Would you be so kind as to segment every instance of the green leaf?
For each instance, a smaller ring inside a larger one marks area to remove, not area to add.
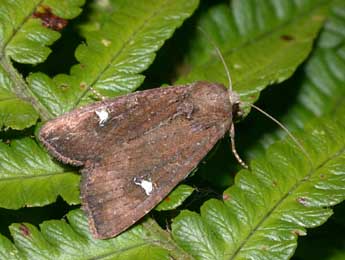
[[[161,47],[166,39],[170,38],[176,28],[180,26],[184,20],[192,14],[198,4],[198,0],[187,1],[183,0],[171,1],[143,1],[138,0],[134,1],[106,2],[104,8],[114,12],[105,12],[102,20],[98,22],[97,29],[84,29],[86,43],[79,46],[76,51],[76,57],[80,64],[75,65],[71,70],[71,75],[57,75],[49,85],[41,83],[47,81],[42,74],[32,74],[29,78],[31,88],[35,95],[49,111],[54,116],[62,114],[79,104],[92,101],[89,91],[91,87],[106,96],[115,96],[130,92],[137,88],[143,82],[144,77],[141,73],[151,64],[155,56],[155,52]],[[67,99],[56,99],[61,88],[65,91]]]
[[[55,81],[45,74],[40,72],[31,74],[32,75],[28,76],[27,81],[33,93],[39,93],[39,99],[40,105],[47,109],[49,115],[45,116],[41,115],[44,119],[49,119],[52,115],[56,115],[60,112],[62,114],[71,110],[75,103],[69,99],[71,99],[66,87],[63,85],[58,85]]]
[[[277,143],[269,149],[266,155],[252,162],[252,171],[242,171],[237,175],[234,186],[225,191],[224,202],[213,199],[205,203],[201,209],[201,215],[184,210],[174,221],[172,228],[173,240],[152,221],[147,220],[115,238],[107,240],[95,240],[91,236],[85,215],[79,210],[70,212],[67,216],[68,222],[55,220],[45,221],[40,226],[40,231],[29,223],[14,224],[9,227],[13,237],[14,245],[6,238],[0,237],[0,254],[4,255],[18,256],[18,259],[61,259],[92,258],[102,257],[112,259],[133,259],[137,257],[145,259],[204,259],[249,259],[260,259],[264,258],[289,259],[296,245],[296,236],[305,234],[305,228],[314,227],[323,223],[333,212],[329,207],[345,199],[344,187],[345,181],[345,134],[343,130],[345,126],[345,107],[332,117],[319,119],[306,127],[299,137],[303,139],[307,149],[311,156],[313,165],[305,158],[295,145],[285,141]],[[188,253],[183,252],[180,247]]]
[[[296,147],[286,143],[277,144],[262,156],[252,163],[253,172],[241,172],[236,179],[236,185],[224,192],[224,202],[214,199],[205,203],[200,214],[184,211],[173,223],[173,240],[149,218],[116,238],[104,241],[91,239],[85,216],[79,211],[69,212],[68,221],[62,220],[45,221],[39,229],[28,223],[10,225],[13,240],[0,236],[0,259],[69,259],[92,258],[122,259],[209,259],[250,258],[254,259],[269,258],[290,258],[295,248],[297,235],[307,234],[305,228],[316,226],[324,222],[332,212],[330,206],[344,199],[344,153],[333,154],[339,145],[344,145],[344,118],[339,112],[331,119],[321,119],[313,125],[308,125],[304,133],[298,137],[308,149],[314,163],[312,168]],[[72,68],[71,75],[60,75],[52,79],[42,73],[28,74],[29,89],[19,73],[9,66],[10,60],[2,57],[1,64],[4,71],[1,75],[0,97],[18,98],[18,105],[11,104],[3,106],[16,117],[8,117],[5,125],[19,130],[36,123],[37,117],[25,104],[31,104],[43,119],[58,115],[78,105],[91,101],[92,97],[84,90],[91,85],[104,95],[113,96],[132,91],[142,80],[141,72],[148,67],[161,45],[154,45],[154,50],[145,47],[143,43],[162,42],[194,11],[197,1],[177,1],[169,5],[170,10],[160,9],[155,21],[145,19],[162,1],[153,2],[143,7],[140,1],[134,3],[122,0],[110,1],[97,1],[91,4],[91,15],[81,22],[81,33],[86,37],[86,43],[76,51],[79,64]],[[258,92],[269,84],[286,79],[307,56],[327,10],[327,1],[263,1],[258,4],[254,0],[242,1],[233,0],[231,10],[228,6],[211,3],[211,7],[200,11],[194,18],[202,18],[200,24],[220,46],[228,61],[234,59],[236,63],[230,63],[236,89],[240,92],[244,99],[253,102]],[[79,203],[79,176],[57,165],[30,139],[21,139],[8,145],[0,144],[0,205],[12,209],[27,205],[43,205],[53,202],[59,194],[70,204]],[[289,112],[290,118],[305,119],[299,127],[316,115],[322,115],[343,106],[343,60],[344,54],[342,1],[333,1],[339,4],[332,9],[331,21],[327,23],[311,59],[299,74],[306,73],[310,83],[304,83],[317,87],[305,90],[303,101],[307,104],[308,114],[303,111]],[[214,49],[203,35],[197,35],[195,42],[192,33],[182,42],[187,49],[191,39],[190,62],[195,68],[190,75],[199,80],[198,69],[206,68],[204,72],[206,79],[226,83],[225,73],[219,61],[212,53]],[[107,90],[103,81],[109,78],[110,85],[122,80],[126,89]],[[64,12],[69,12],[67,1],[52,1]],[[165,23],[165,15],[176,17],[163,28],[158,28]],[[21,118],[20,109],[33,117],[29,119]],[[137,19],[130,19],[122,16],[124,10]],[[0,120],[5,120],[8,111],[4,110],[2,117],[0,104]],[[130,45],[129,32],[139,32],[133,34],[134,44]],[[119,60],[109,61],[111,56],[118,54]],[[165,34],[150,34],[157,28]],[[112,49],[114,43],[122,48]],[[157,37],[148,40],[145,35]],[[178,200],[180,195],[172,193]]]
[[[132,15],[138,16],[137,21],[119,29],[118,21],[126,22],[132,6],[118,1],[112,9],[108,6],[102,7],[107,10],[115,10],[114,12],[109,11],[105,16],[96,16],[83,31],[87,40],[88,45],[83,45],[78,48],[84,50],[83,55],[89,59],[84,61],[84,56],[77,56],[81,63],[72,68],[72,76],[60,75],[52,79],[41,73],[31,74],[28,79],[31,88],[45,108],[49,109],[50,114],[58,115],[67,111],[74,107],[80,95],[80,87],[85,88],[90,85],[105,95],[114,95],[121,94],[121,91],[112,94],[97,87],[97,81],[101,79],[104,73],[108,75],[110,80],[118,79],[118,74],[124,86],[131,86],[124,78],[130,79],[133,75],[138,78],[143,78],[139,73],[149,64],[154,56],[154,51],[159,48],[165,39],[170,36],[173,31],[195,8],[196,2],[175,1],[173,5],[166,6],[164,2],[155,2],[151,4],[146,4]],[[307,13],[309,18],[324,12],[324,6],[303,4],[284,16],[279,23],[292,23],[296,27],[296,23],[300,21],[302,15]],[[321,21],[316,21],[310,28],[305,25],[302,36],[311,30],[308,41],[304,37],[303,44],[307,42],[310,47],[313,39],[322,23]],[[130,74],[125,70],[118,71],[121,66],[114,66],[124,58],[126,62],[122,64],[129,68]],[[268,28],[261,31],[258,37],[265,33],[269,35],[277,28]],[[148,47],[153,41],[160,44],[155,44],[153,49]],[[104,86],[111,87],[112,83],[107,80]],[[142,68],[136,71],[136,64],[141,64]],[[287,44],[278,37],[279,43]],[[113,33],[115,25],[118,33]],[[309,52],[300,52],[304,56]],[[159,20],[159,25],[157,19],[163,19],[164,23]],[[153,37],[142,37],[147,34]],[[248,39],[239,43],[244,44]],[[252,37],[249,33],[246,37]],[[123,39],[118,35],[124,35]],[[133,44],[127,44],[133,40]],[[295,63],[294,68],[299,65]],[[166,22],[170,26],[165,26]],[[90,76],[90,80],[85,79]],[[97,8],[102,9],[99,5]],[[132,65],[131,61],[135,61]]]
[[[298,246],[294,255],[293,259],[311,259],[316,260],[345,259],[340,257],[345,255],[343,248],[343,246],[345,239],[343,235],[345,230],[345,226],[343,224],[344,221],[345,203],[342,203],[333,208],[334,212],[332,216],[325,224],[318,228],[312,230],[308,230],[308,237],[302,237],[298,239]],[[342,252],[344,254],[339,254]]]
[[[236,175],[235,184],[224,192],[224,202],[213,199],[208,201],[202,206],[200,215],[185,210],[174,220],[172,228],[173,236],[177,243],[196,259],[287,259],[291,257],[297,245],[297,235],[306,235],[306,228],[316,227],[325,222],[332,213],[330,207],[345,200],[345,172],[345,111],[344,106],[335,115],[317,120],[307,126],[297,134],[299,140],[303,140],[304,145],[311,158],[311,162],[306,158],[296,145],[286,141],[277,143],[268,149],[266,154],[251,162],[251,171],[243,170]]]
[[[273,105],[277,101],[283,103],[282,108],[288,106],[288,111],[282,115],[273,110],[269,112],[286,126],[290,131],[302,128],[309,121],[317,117],[328,114],[336,109],[342,101],[345,94],[345,51],[345,34],[341,32],[345,25],[345,5],[344,1],[333,1],[331,8],[330,15],[323,29],[310,58],[307,61],[301,69],[301,73],[299,73],[286,83],[290,87],[298,90],[295,96],[290,97],[278,96],[269,96],[270,101],[263,101],[268,109],[271,106],[266,103]],[[252,122],[256,129],[246,129],[246,138],[256,136],[253,132],[265,132],[265,135],[260,138],[260,142],[256,142],[253,146],[246,150],[249,157],[253,158],[265,150],[264,149],[275,141],[287,135],[280,127],[271,133],[267,133],[267,121],[265,118],[264,122]],[[287,100],[282,102],[285,97]]]
[[[48,154],[41,150],[33,143],[20,143],[14,142],[9,149],[5,144],[2,148],[10,154],[3,158],[10,164],[14,164],[16,169],[8,168],[6,163],[1,165],[3,168],[0,175],[0,186],[3,182],[4,192],[13,189],[17,192],[11,193],[10,199],[3,197],[3,201],[0,200],[0,206],[8,208],[18,208],[26,205],[35,206],[41,206],[55,201],[57,195],[61,195],[69,204],[74,204],[79,202],[79,176],[67,171],[50,161]],[[133,29],[138,30],[138,33],[147,33],[147,36],[136,38],[136,47],[127,47],[128,43],[121,47],[129,48],[128,56],[135,57],[134,52],[145,59],[154,55],[154,49],[147,51],[140,49],[154,41],[156,49],[163,43],[163,39],[169,36],[178,25],[191,13],[186,13],[189,7],[190,12],[195,8],[197,2],[176,1],[173,5],[168,5],[164,1],[164,10],[159,10],[161,4],[154,3],[145,5],[138,13],[144,16],[134,23]],[[28,81],[32,88],[40,93],[40,104],[47,105],[52,111],[64,111],[68,108],[67,103],[71,105],[75,103],[70,101],[67,91],[57,91],[50,87],[53,85],[58,88],[54,81],[42,73],[35,73],[28,77]],[[26,161],[29,160],[40,162],[33,169]],[[119,50],[119,44],[117,42],[114,55],[119,55],[124,50]],[[150,19],[146,21],[147,15],[144,11],[151,10]],[[118,19],[112,19],[112,23],[107,25],[108,30],[110,30],[110,26],[115,23]],[[142,38],[150,40],[142,46]],[[180,201],[174,201],[176,205],[182,202],[183,198],[179,198]],[[124,9],[116,15],[124,15]],[[128,4],[126,8],[127,17],[129,13]],[[119,35],[113,33],[114,40]],[[164,27],[165,22],[171,25]],[[33,148],[36,152],[28,152]],[[155,36],[152,40],[148,35]],[[160,22],[156,19],[161,19],[165,21]],[[44,161],[41,161],[40,157],[44,157]],[[143,28],[138,28],[139,25],[143,25]],[[15,146],[21,144],[19,149]],[[102,32],[105,36],[107,31]],[[129,32],[134,33],[131,29]],[[17,186],[21,188],[13,188]]]
[[[198,25],[207,32],[221,50],[232,77],[234,90],[241,95],[241,100],[245,102],[253,102],[257,97],[260,91],[268,85],[282,81],[290,77],[297,67],[307,56],[311,50],[313,42],[326,16],[328,6],[326,1],[261,1],[259,5],[255,0],[248,1],[234,0],[231,4],[231,8],[227,5],[220,4],[210,8],[207,13],[201,15]],[[191,82],[197,80],[207,80],[213,82],[218,82],[228,85],[225,70],[219,58],[214,55],[214,46],[207,44],[210,40],[203,34],[196,32],[198,36],[191,44],[190,62],[193,66],[192,70],[186,77],[182,77],[178,82]]]
[[[85,0],[69,0],[62,3],[58,0],[35,1],[15,0],[3,0],[0,6],[0,127],[10,128],[20,130],[32,126],[38,120],[38,113],[46,117],[47,113],[33,96],[23,78],[13,66],[10,59],[20,63],[36,64],[44,61],[51,51],[47,46],[50,45],[60,37],[60,33],[45,27],[39,18],[34,17],[33,13],[42,11],[45,12],[49,9],[53,14],[65,19],[71,19],[78,15],[81,11],[79,6],[83,4]],[[46,19],[56,19],[51,17]]]
[[[4,70],[0,66],[0,128],[5,128],[3,127],[19,130],[29,127],[35,124],[38,118],[38,114],[29,103],[17,97],[11,90],[13,87],[13,83],[8,76]]]
[[[9,258],[14,260],[19,259],[23,259],[23,255],[17,250],[15,246],[10,240],[5,237],[1,235],[0,236],[0,257],[3,259],[7,259]]]
[[[44,61],[50,53],[52,51],[46,46],[50,45],[60,37],[60,33],[57,32],[45,27],[40,19],[34,17],[32,13],[39,11],[44,11],[38,9],[49,8],[52,13],[64,19],[70,19],[75,17],[80,13],[81,9],[79,7],[84,4],[84,0],[70,0],[66,1],[54,0],[48,0],[44,1],[40,0],[33,0],[29,1],[23,0],[3,0],[0,7],[0,56],[2,60],[4,56],[9,57],[17,62],[22,63],[36,64]]]
[[[182,184],[178,186],[162,201],[162,202],[155,207],[155,210],[162,211],[170,210],[175,209],[182,204],[185,200],[187,198],[192,194],[195,189],[188,185]]]
[[[155,259],[159,260],[168,259],[191,259],[177,248],[174,247],[174,243],[170,240],[165,232],[155,232],[158,227],[148,221],[144,221],[143,225],[138,225],[129,231],[115,238],[104,240],[93,239],[89,231],[87,219],[81,210],[74,210],[67,214],[68,223],[63,220],[52,220],[43,222],[40,226],[40,231],[34,226],[28,223],[14,224],[9,227],[14,241],[14,245],[7,239],[0,235],[0,257],[8,260],[8,256],[12,256],[16,259],[118,259],[145,259],[150,260]],[[168,240],[171,243],[167,244]]]
[[[13,141],[8,145],[0,142],[0,207],[11,209],[17,209],[25,206],[29,207],[46,205],[55,201],[58,195],[59,195],[70,204],[75,204],[79,203],[79,175],[65,169],[52,161],[48,154],[37,145],[34,140],[27,138]]]
[[[307,122],[311,118],[322,116],[336,109],[341,102],[345,92],[345,74],[343,73],[345,70],[345,34],[341,32],[345,25],[345,3],[342,1],[334,1],[331,10],[329,18],[321,34],[314,52],[308,61],[304,69],[306,75],[302,80],[302,84],[300,93],[297,98],[298,102],[295,106],[291,107],[291,114],[281,120],[294,130],[298,127],[303,127],[303,122]]]

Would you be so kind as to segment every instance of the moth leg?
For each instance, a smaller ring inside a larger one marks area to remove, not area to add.
[[[235,144],[235,129],[233,121],[231,124],[229,133],[231,141],[231,146],[232,152],[238,162],[246,169],[248,169],[249,168],[243,160],[242,160],[237,152]]]

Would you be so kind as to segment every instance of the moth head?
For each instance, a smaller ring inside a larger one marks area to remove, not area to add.
[[[232,107],[232,115],[234,120],[241,119],[241,118],[243,115],[243,111],[241,108],[241,102],[239,94],[229,89],[228,91],[229,95],[229,99]]]

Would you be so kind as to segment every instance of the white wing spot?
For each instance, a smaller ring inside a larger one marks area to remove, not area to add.
[[[104,125],[107,121],[109,117],[109,114],[107,110],[103,108],[100,110],[95,110],[95,112],[99,119],[99,124],[100,126],[104,126]]]
[[[133,180],[134,180],[134,183],[144,189],[145,192],[148,197],[152,192],[153,190],[153,184],[150,180],[140,179],[139,179],[135,177]]]

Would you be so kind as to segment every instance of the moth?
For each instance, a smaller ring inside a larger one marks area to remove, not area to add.
[[[186,178],[189,174],[225,134],[233,129],[233,118],[238,111],[239,99],[237,93],[226,89],[223,85],[206,82],[197,82],[193,84],[141,91],[116,98],[104,100],[72,111],[47,122],[40,130],[39,139],[53,156],[64,163],[81,167],[81,181],[80,186],[82,207],[87,214],[91,232],[95,238],[105,239],[118,235],[139,220],[159,203],[179,183]]]

